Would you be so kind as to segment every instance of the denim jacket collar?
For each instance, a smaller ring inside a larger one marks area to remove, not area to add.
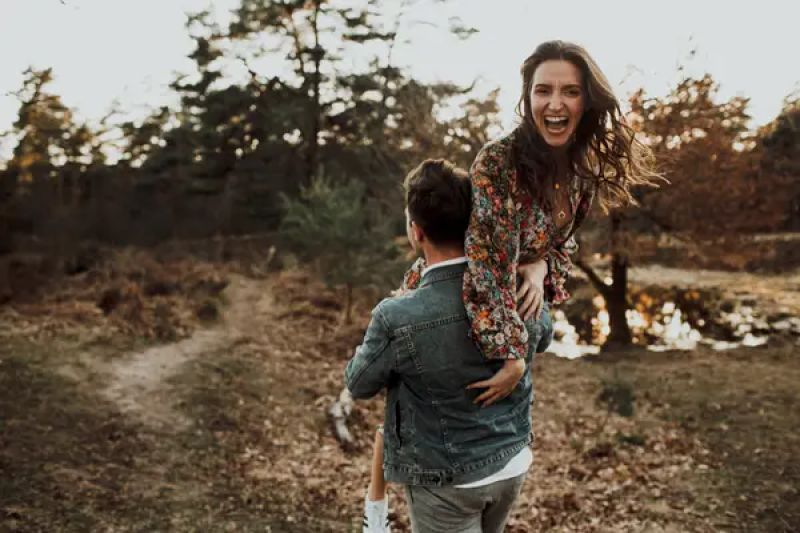
[[[462,276],[468,263],[460,263],[458,264],[445,266],[438,268],[436,268],[426,273],[422,278],[420,282],[419,288],[441,281],[456,278]]]

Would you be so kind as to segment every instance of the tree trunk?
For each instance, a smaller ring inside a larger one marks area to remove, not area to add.
[[[621,239],[622,215],[618,212],[611,212],[611,264],[612,284],[605,296],[607,309],[609,316],[610,333],[602,348],[605,351],[627,347],[632,344],[632,336],[626,319],[627,303],[627,277],[629,262],[628,257]]]
[[[604,351],[630,346],[632,342],[632,336],[626,319],[627,303],[627,282],[628,260],[626,255],[618,252],[613,252],[611,260],[612,284],[605,299],[609,316],[610,333],[603,347]]]
[[[317,1],[312,17],[311,21],[314,38],[313,60],[314,70],[312,74],[312,92],[313,98],[311,110],[311,129],[308,140],[309,141],[308,150],[306,156],[307,171],[306,180],[306,185],[310,185],[317,173],[318,169],[319,136],[321,128],[321,103],[320,88],[321,74],[320,67],[324,52],[320,44],[318,22],[318,18],[321,7]]]

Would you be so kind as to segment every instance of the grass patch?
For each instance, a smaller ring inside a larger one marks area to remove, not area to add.
[[[0,410],[3,414],[0,453],[0,502],[5,513],[0,524],[12,530],[33,531],[85,531],[98,530],[115,523],[118,513],[137,515],[136,522],[142,521],[148,509],[159,508],[153,500],[131,498],[126,489],[142,455],[147,455],[151,445],[139,436],[139,428],[122,420],[118,413],[94,396],[88,395],[72,380],[44,368],[43,361],[65,355],[28,342],[6,343],[0,351],[0,391]]]

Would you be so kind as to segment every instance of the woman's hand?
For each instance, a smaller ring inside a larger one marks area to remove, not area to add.
[[[517,267],[517,272],[522,278],[516,294],[518,305],[518,311],[523,321],[527,321],[532,316],[539,321],[544,302],[544,279],[547,273],[548,266],[544,258],[533,263],[521,264]]]
[[[526,369],[526,362],[522,359],[508,359],[504,362],[504,366],[499,370],[490,379],[473,383],[467,386],[467,389],[486,388],[487,390],[481,393],[474,401],[474,403],[481,403],[485,407],[510,395],[523,375]]]

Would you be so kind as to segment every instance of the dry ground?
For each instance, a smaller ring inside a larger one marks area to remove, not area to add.
[[[357,531],[368,468],[372,430],[381,419],[381,398],[357,405],[351,423],[361,449],[346,454],[333,438],[325,411],[340,389],[343,366],[361,336],[365,322],[343,327],[337,296],[302,275],[289,273],[257,278],[227,273],[230,283],[221,297],[227,302],[221,321],[197,328],[184,340],[157,344],[117,330],[109,334],[110,323],[94,315],[64,327],[35,328],[38,321],[46,322],[46,310],[20,318],[19,309],[3,309],[0,351],[0,531],[299,531]],[[652,353],[637,351],[602,359],[570,361],[544,355],[535,363],[535,464],[508,530],[514,531],[800,531],[800,435],[800,356],[797,345],[789,343],[730,352]],[[632,400],[633,416],[622,417],[597,399],[602,395]],[[407,531],[404,503],[397,489],[392,494],[396,531]],[[364,318],[376,295],[362,295],[358,314]]]

